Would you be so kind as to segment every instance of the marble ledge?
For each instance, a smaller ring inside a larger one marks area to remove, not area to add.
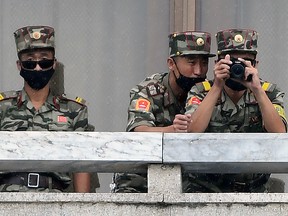
[[[181,164],[183,169],[191,172],[220,173],[261,172],[288,173],[288,138],[287,134],[271,134],[267,133],[263,134],[207,133],[168,133],[164,134],[160,133],[96,132],[24,132],[10,132],[0,131],[0,171],[76,171],[121,172],[127,171],[132,172],[147,172],[147,168],[148,164]]]
[[[34,131],[12,132],[0,131],[0,170],[5,171],[18,169],[24,171],[39,171],[43,170],[48,171],[68,171],[72,170],[77,171],[103,171],[107,172],[112,171],[126,171],[131,169],[136,171],[147,170],[147,163],[162,163],[162,133],[143,133],[111,132],[41,132]]]
[[[185,134],[164,134],[163,143],[163,163],[182,164],[182,167],[187,170],[200,173],[238,173],[245,172],[249,173],[258,172],[269,172],[288,173],[288,134],[272,133],[201,133]]]

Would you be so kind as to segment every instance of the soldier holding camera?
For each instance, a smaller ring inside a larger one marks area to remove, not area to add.
[[[191,122],[188,129],[189,132],[206,132],[233,133],[254,132],[285,133],[287,130],[287,123],[283,103],[284,94],[276,85],[269,82],[265,82],[260,79],[257,67],[258,61],[256,62],[258,33],[254,30],[242,29],[229,29],[217,33],[216,36],[218,48],[218,59],[215,64],[214,69],[214,80],[201,82],[195,85],[188,94],[186,105],[186,114],[191,113]],[[191,179],[190,192],[264,192],[268,191],[267,184],[270,174],[190,174]]]
[[[209,57],[214,57],[215,55],[210,53],[211,38],[210,33],[204,32],[186,31],[184,32],[176,32],[169,35],[169,56],[167,59],[168,72],[154,74],[132,88],[130,92],[130,104],[128,110],[128,123],[126,129],[127,131],[144,132],[164,132],[183,133],[187,132],[187,127],[190,120],[190,115],[185,115],[185,105],[187,94],[191,88],[195,83],[205,81],[208,68]],[[116,173],[113,178],[113,182],[111,186],[112,192],[119,193],[147,193],[147,173],[136,174],[130,173]],[[186,192],[186,188],[187,182],[186,175],[183,175],[183,191]]]

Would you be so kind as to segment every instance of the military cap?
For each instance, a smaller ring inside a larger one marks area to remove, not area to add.
[[[186,55],[206,55],[209,57],[213,57],[216,55],[214,54],[210,54],[211,38],[211,37],[210,33],[205,32],[187,31],[185,32],[176,32],[169,35],[169,53],[170,57]]]
[[[216,35],[216,36],[218,55],[229,52],[234,51],[241,51],[250,52],[254,54],[257,54],[257,46],[258,34],[256,31],[248,29],[229,29],[227,30],[219,31]]]
[[[54,50],[54,30],[52,27],[46,26],[26,26],[15,31],[14,34],[16,44],[17,52],[18,53],[22,51],[31,49],[40,48],[53,48]]]

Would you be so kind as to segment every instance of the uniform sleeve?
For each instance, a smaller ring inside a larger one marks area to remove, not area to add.
[[[6,92],[1,92],[0,95],[0,130],[4,129],[2,128],[4,121],[3,123],[3,119],[6,114],[6,110],[10,107],[16,104],[17,104],[17,102],[16,100],[18,96],[18,92],[14,91],[10,91]]]
[[[133,131],[135,127],[142,125],[148,126],[155,126],[155,117],[153,113],[153,107],[154,105],[152,97],[148,94],[146,86],[139,85],[130,90],[130,102],[128,110],[128,121],[126,129],[126,131]]]
[[[76,114],[77,114],[75,118],[74,117],[73,127],[74,131],[87,131],[88,129],[88,110],[87,106],[81,106],[81,108],[77,110]]]
[[[268,93],[268,97],[269,97],[276,110],[282,119],[286,127],[286,131],[287,129],[287,120],[284,108],[284,97],[285,93],[280,90],[281,89],[276,88],[275,89],[272,93]]]
[[[186,113],[184,114],[192,114],[198,107],[204,98],[205,96],[202,92],[201,94],[197,86],[196,85],[191,88],[191,89],[188,93],[187,99],[186,101],[186,105],[185,110],[186,108]]]
[[[0,128],[2,128],[2,124],[3,114],[4,112],[2,107],[3,107],[2,103],[0,101]]]

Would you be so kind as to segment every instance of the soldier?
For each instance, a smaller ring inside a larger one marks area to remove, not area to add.
[[[58,96],[53,94],[49,86],[49,82],[55,70],[56,64],[54,41],[54,29],[47,26],[29,26],[18,29],[14,33],[18,56],[18,59],[16,63],[21,75],[24,79],[24,89],[17,91],[4,92],[0,94],[0,130],[5,131],[85,131],[88,127],[88,112],[83,100],[80,98],[73,99],[69,98],[64,95]],[[0,173],[0,192],[24,192],[28,191],[47,192],[60,192],[70,185],[71,180],[68,174],[54,172],[50,173],[40,172],[42,173],[10,172]],[[90,182],[90,177],[88,173],[74,173],[74,188],[76,192],[89,192]]]
[[[197,84],[189,91],[186,106],[186,114],[191,114],[191,121],[189,125],[188,132],[194,132],[199,133],[203,132],[236,133],[247,133],[252,132],[263,133],[267,132],[272,133],[285,133],[287,130],[287,122],[283,105],[284,92],[280,91],[276,84],[266,82],[259,78],[259,73],[257,67],[258,61],[256,60],[258,35],[256,31],[247,29],[228,29],[217,33],[216,36],[218,48],[218,59],[215,63],[214,70],[214,81],[206,81]],[[255,173],[255,174],[190,174],[190,187],[189,192],[268,192],[269,190],[267,182],[270,177],[270,174]]]
[[[167,61],[169,72],[155,74],[147,78],[130,90],[130,105],[128,111],[128,120],[127,131],[146,132],[187,132],[187,127],[190,120],[190,114],[185,115],[185,105],[187,94],[190,89],[194,84],[205,80],[208,69],[208,58],[216,55],[210,54],[210,46],[211,38],[209,33],[203,32],[194,32],[189,31],[185,32],[175,33],[169,35],[169,41],[170,55]],[[147,174],[135,174],[122,173],[114,175],[112,187],[112,192],[147,192]],[[185,192],[185,182],[184,185],[183,183]]]

